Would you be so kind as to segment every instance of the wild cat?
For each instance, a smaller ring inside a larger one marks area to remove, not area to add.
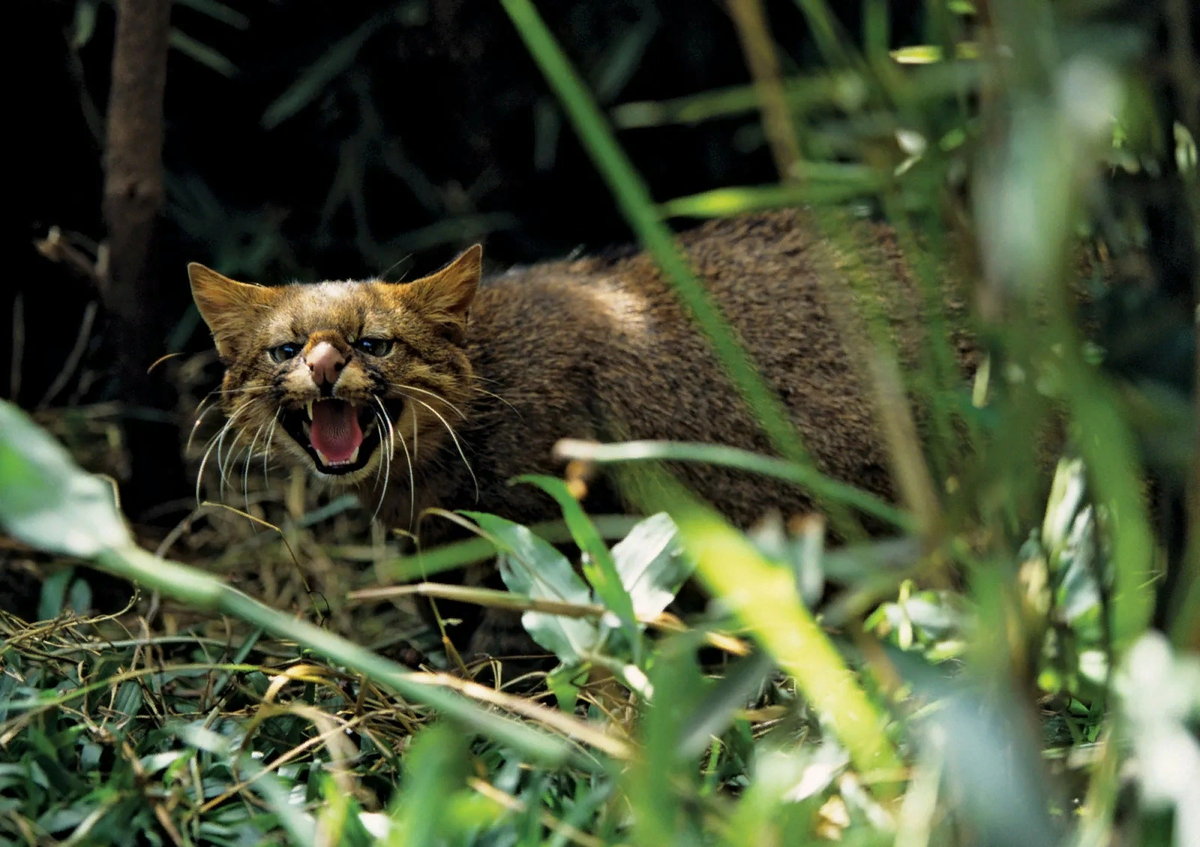
[[[221,401],[232,431],[256,449],[288,457],[332,484],[352,488],[385,525],[415,533],[424,547],[454,538],[463,530],[443,517],[420,518],[425,509],[478,509],[526,524],[560,517],[556,503],[534,486],[507,484],[519,474],[562,472],[552,448],[563,437],[594,440],[659,439],[724,444],[770,454],[771,445],[657,266],[644,254],[548,262],[481,279],[481,248],[476,244],[437,273],[406,283],[366,280],[264,287],[231,280],[197,263],[188,266],[193,295],[225,365]],[[820,470],[885,497],[892,495],[888,461],[871,402],[828,300],[847,289],[830,248],[801,211],[787,210],[714,221],[680,237],[689,258],[770,386],[780,396]],[[813,501],[796,487],[722,467],[682,462],[671,470],[736,524],[746,527],[773,509],[789,514],[811,511]],[[887,227],[863,223],[870,249],[859,259],[891,280],[899,301],[892,320],[913,347],[924,330],[911,305],[917,299]],[[494,653],[518,623],[512,614],[462,607],[450,635],[468,653]],[[596,514],[635,509],[611,480],[602,477],[589,486],[584,506]],[[465,576],[471,583],[495,580],[486,566]]]

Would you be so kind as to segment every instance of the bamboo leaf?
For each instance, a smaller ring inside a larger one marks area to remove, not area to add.
[[[309,67],[265,110],[262,120],[264,128],[271,129],[293,116],[316,99],[329,83],[346,70],[356,59],[359,51],[369,38],[393,18],[390,12],[377,15],[367,20],[346,37],[336,42],[319,60]]]
[[[248,29],[251,23],[247,16],[218,0],[173,0],[176,4],[188,7],[215,20],[240,30]]]
[[[237,72],[237,67],[231,61],[218,51],[175,28],[171,28],[169,36],[170,46],[219,74],[226,77],[233,77]]]
[[[612,547],[611,553],[616,570],[632,604],[633,612],[637,619],[652,618],[667,608],[694,569],[694,563],[684,555],[675,524],[666,513],[658,513],[635,526],[625,538]]]

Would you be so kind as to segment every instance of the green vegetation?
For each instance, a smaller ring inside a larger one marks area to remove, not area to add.
[[[827,68],[808,77],[779,70],[757,0],[730,2],[755,85],[658,103],[625,103],[604,115],[529,0],[501,0],[642,244],[656,256],[786,460],[699,445],[562,443],[564,457],[624,466],[650,459],[723,462],[806,486],[848,545],[827,545],[825,520],[767,521],[742,534],[667,479],[654,479],[649,498],[660,512],[642,520],[586,516],[564,480],[528,476],[562,504],[562,524],[527,528],[482,512],[455,516],[475,526],[480,538],[414,559],[378,561],[378,574],[412,579],[497,554],[509,593],[422,584],[409,592],[520,608],[529,634],[560,661],[551,673],[489,686],[446,671],[416,671],[329,631],[347,606],[310,588],[287,610],[272,608],[204,569],[149,553],[134,543],[106,480],[82,472],[63,448],[16,407],[0,401],[0,528],[16,542],[129,579],[178,611],[168,628],[141,604],[115,616],[79,617],[88,600],[67,568],[43,583],[40,623],[0,617],[0,832],[7,843],[237,845],[785,845],[830,841],[858,845],[1187,845],[1200,838],[1200,538],[1194,398],[1105,370],[1104,351],[1085,339],[1076,303],[1103,300],[1104,270],[1089,262],[1079,297],[1080,245],[1106,239],[1090,229],[1098,179],[1133,162],[1189,187],[1192,219],[1200,222],[1194,141],[1181,123],[1169,143],[1152,137],[1147,86],[1126,64],[1119,37],[1099,38],[1059,3],[992,3],[988,22],[968,2],[928,3],[928,44],[889,53],[887,2],[866,0],[862,44],[843,35],[823,0],[798,0]],[[972,327],[989,355],[971,386],[958,386],[949,332],[934,332],[918,373],[902,373],[881,314],[854,315],[867,329],[863,361],[876,392],[903,502],[898,507],[821,476],[673,241],[665,219],[810,203],[859,287],[843,216],[860,214],[852,200],[882,210],[914,264],[935,327],[950,326],[934,269],[958,260],[978,269]],[[781,172],[780,182],[655,201],[616,139],[616,128],[757,116]],[[338,501],[239,548],[262,568],[315,547],[309,528],[347,508]],[[1177,546],[1157,533],[1144,491],[1151,469],[1191,490]],[[705,615],[684,625],[665,610],[693,575],[715,599]],[[283,122],[300,107],[301,92],[340,71],[320,62],[272,105],[263,121]],[[1173,573],[1164,634],[1149,627],[1165,571]],[[900,399],[909,393],[930,401],[923,442]],[[896,536],[865,540],[859,515],[887,522]],[[550,542],[571,538],[587,556],[578,571]],[[381,18],[348,36],[337,49],[354,54]],[[179,36],[175,46],[215,65],[219,59]],[[358,603],[402,595],[404,589],[359,592]]]

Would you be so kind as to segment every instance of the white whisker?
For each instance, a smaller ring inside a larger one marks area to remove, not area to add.
[[[219,407],[211,404],[206,409],[205,404],[209,402],[209,398],[205,398],[201,403],[197,410],[197,417],[190,431],[185,447],[185,453],[191,450],[193,440],[197,431],[203,422],[207,415]]]
[[[478,386],[472,386],[472,389],[480,393],[493,398],[507,406],[519,416],[517,417],[523,417],[518,409],[510,402],[498,394],[482,388]]]
[[[459,454],[472,478],[475,487],[476,497],[477,501],[479,497],[479,487],[478,480],[469,461],[466,456],[458,437],[453,428],[439,412],[427,403],[410,395],[409,399],[420,404],[428,409],[441,421],[451,437]]]
[[[259,437],[268,424],[262,423],[256,430],[248,448],[246,454],[243,471],[243,487],[244,503],[246,511],[250,511],[248,487],[250,464],[254,456],[253,451]]]
[[[217,459],[219,468],[221,463],[221,448],[225,437],[231,429],[239,416],[251,406],[255,399],[251,398],[235,409],[229,416],[218,432],[210,438],[201,460],[197,476],[195,496],[198,503],[200,502],[200,490],[207,461],[214,448],[217,448]],[[225,476],[222,468],[220,491],[217,496],[223,496]]]
[[[402,390],[417,391],[430,396],[451,408],[461,419],[466,419],[466,414],[460,409],[444,397],[433,391],[415,386],[404,384],[396,384],[395,387]]]
[[[277,410],[275,415],[272,419],[266,437],[266,446],[263,458],[264,484],[269,486],[269,458],[275,430],[278,420],[279,411]]]
[[[386,497],[387,489],[390,482],[390,470],[392,446],[389,442],[386,452],[382,452],[379,464],[383,472],[383,484],[379,488],[376,505],[372,515],[372,522],[376,519]],[[376,415],[379,420],[379,425],[380,450],[383,451],[383,441],[385,433],[389,432],[386,411],[383,411],[378,397],[375,397],[377,404],[381,406],[381,411],[377,411]]]
[[[378,464],[374,477],[375,486],[378,488],[381,475],[383,475],[385,467],[386,456],[382,454],[382,448],[384,425],[381,419],[380,411],[373,409],[371,410],[380,429],[381,451],[381,458]],[[378,402],[378,398],[374,398]]]

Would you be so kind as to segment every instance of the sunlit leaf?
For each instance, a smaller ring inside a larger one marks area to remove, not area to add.
[[[495,540],[502,552],[498,560],[500,574],[509,590],[536,598],[586,605],[594,602],[591,590],[575,571],[570,562],[549,543],[535,535],[526,527],[486,513],[464,512]],[[522,614],[522,624],[536,642],[566,662],[575,661],[592,649],[599,639],[599,628],[591,621],[532,611]]]
[[[536,485],[555,499],[562,511],[565,520],[575,542],[584,555],[582,566],[584,573],[598,597],[632,631],[635,621],[632,603],[613,562],[613,557],[598,530],[563,480],[556,477],[541,475],[529,475],[516,478],[514,482]]]
[[[802,166],[808,178],[801,184],[758,186],[715,189],[666,201],[660,207],[665,217],[724,217],[767,209],[784,208],[807,204],[827,204],[844,202],[853,198],[878,192],[886,183],[887,177],[874,168],[865,165],[808,162]]]
[[[893,60],[900,64],[907,65],[919,65],[937,63],[943,61],[944,51],[939,45],[927,44],[900,48],[890,51]],[[973,42],[961,42],[955,45],[955,58],[962,60],[978,59],[981,55],[979,45]]]
[[[634,615],[641,619],[656,616],[668,606],[692,572],[694,564],[683,552],[676,526],[666,513],[658,513],[636,525],[625,538],[613,546],[611,553],[618,574],[632,602]]]

